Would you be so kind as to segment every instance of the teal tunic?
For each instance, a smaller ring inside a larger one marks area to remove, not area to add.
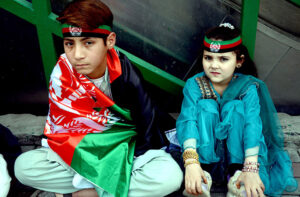
[[[293,177],[292,165],[290,160],[283,148],[283,136],[274,106],[267,89],[263,82],[251,76],[239,74],[235,74],[222,96],[217,93],[209,80],[204,73],[198,73],[187,81],[183,91],[184,97],[180,114],[177,120],[176,127],[178,140],[182,148],[185,141],[191,139],[196,139],[196,148],[199,155],[199,162],[207,164],[223,161],[225,153],[228,163],[238,163],[242,164],[247,156],[258,155],[258,160],[261,164],[259,174],[266,188],[265,194],[272,196],[277,196],[282,194],[283,190],[292,191],[297,190],[297,182]],[[225,140],[226,146],[219,146]],[[226,147],[224,151],[221,147]]]

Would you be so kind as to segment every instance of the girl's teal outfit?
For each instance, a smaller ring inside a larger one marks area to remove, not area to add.
[[[239,74],[236,73],[221,97],[214,89],[211,83],[203,72],[194,76],[187,81],[183,91],[184,97],[182,105],[181,112],[176,124],[179,143],[183,147],[184,142],[189,139],[196,139],[196,148],[199,155],[199,162],[205,164],[209,164],[224,161],[224,156],[229,164],[237,163],[242,165],[246,156],[259,155],[258,160],[260,164],[260,169],[259,174],[265,186],[265,194],[272,196],[276,196],[281,195],[284,190],[291,192],[297,190],[297,181],[293,178],[292,164],[290,158],[283,149],[283,135],[276,111],[266,86],[262,81],[252,76]]]

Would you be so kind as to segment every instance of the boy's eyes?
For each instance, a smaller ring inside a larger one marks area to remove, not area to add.
[[[71,47],[73,44],[73,42],[67,42],[69,41],[65,42],[64,41],[64,45],[68,47]]]
[[[85,41],[85,45],[91,45],[95,42],[92,41]]]
[[[70,41],[66,41],[65,40],[64,45],[68,47],[72,47],[74,44],[75,43]],[[83,41],[83,43],[85,46],[89,46],[95,43],[93,42],[95,41]]]

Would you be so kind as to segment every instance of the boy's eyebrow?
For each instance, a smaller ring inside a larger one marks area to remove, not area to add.
[[[63,41],[73,41],[73,39],[65,38],[63,38]]]
[[[84,41],[92,38],[90,37],[82,37],[80,40],[80,41]]]
[[[85,40],[93,38],[91,37],[83,37],[79,39],[81,40],[79,41],[84,41]],[[64,38],[63,39],[63,40],[70,41],[75,41],[71,38],[66,37]]]

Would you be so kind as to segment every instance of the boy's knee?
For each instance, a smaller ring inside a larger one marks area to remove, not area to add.
[[[22,184],[29,185],[31,175],[30,170],[31,169],[33,168],[32,162],[31,162],[33,158],[32,159],[31,155],[27,152],[22,154],[16,159],[15,163],[14,168],[15,175],[16,177]]]
[[[25,175],[24,172],[26,172],[22,169],[24,169],[24,164],[26,164],[26,161],[24,161],[24,158],[22,153],[16,160],[15,162],[14,169],[15,175],[18,180],[22,183],[24,184],[24,179]]]
[[[183,179],[183,173],[181,169],[177,163],[171,157],[170,160],[168,163],[167,162],[162,173],[163,175],[163,177],[161,177],[161,183],[158,190],[165,191],[167,192],[165,193],[170,193],[176,191],[180,189]]]

